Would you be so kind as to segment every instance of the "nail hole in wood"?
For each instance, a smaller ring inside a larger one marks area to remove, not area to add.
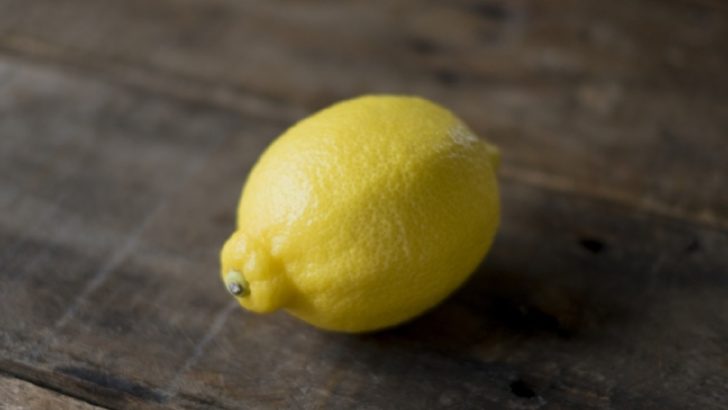
[[[448,69],[440,69],[435,72],[435,77],[437,81],[444,85],[448,86],[452,86],[456,85],[461,82],[460,76],[456,73]]]
[[[510,383],[510,387],[511,391],[515,396],[523,398],[532,398],[536,396],[536,394],[531,387],[526,384],[523,380],[518,379]]]
[[[698,239],[694,239],[685,247],[685,252],[689,254],[694,253],[700,250],[701,245],[699,240]]]
[[[503,20],[509,17],[509,13],[507,9],[501,4],[497,3],[479,3],[473,5],[469,7],[471,11],[484,18],[490,20]]]
[[[598,239],[590,237],[582,237],[579,241],[580,245],[585,249],[592,253],[596,254],[600,253],[605,250],[606,244],[602,241]]]
[[[436,53],[438,50],[438,46],[430,40],[425,38],[418,37],[412,38],[409,42],[410,46],[414,52],[423,55],[430,55]]]

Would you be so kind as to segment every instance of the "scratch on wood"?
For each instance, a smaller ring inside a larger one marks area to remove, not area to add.
[[[80,307],[91,294],[104,284],[110,275],[126,258],[134,248],[138,242],[143,232],[159,211],[162,208],[166,205],[166,201],[162,201],[146,216],[138,226],[127,238],[124,244],[113,255],[106,264],[99,269],[86,284],[70,306],[65,310],[63,314],[55,323],[54,328],[59,329],[65,327],[70,320],[74,317]]]
[[[207,347],[221,331],[231,313],[238,308],[238,302],[231,301],[216,315],[214,320],[201,339],[197,343],[189,356],[175,374],[164,395],[166,400],[174,398],[178,393],[183,376],[194,366],[205,352]]]
[[[13,78],[13,72],[7,69],[4,69],[4,67],[0,66],[0,86],[2,86],[10,82]]]
[[[68,192],[63,192],[55,197],[52,201],[52,205],[41,214],[35,218],[33,223],[24,231],[24,236],[7,248],[5,250],[0,257],[0,261],[7,262],[9,258],[13,256],[23,245],[32,239],[33,235],[41,228],[47,226],[47,222],[59,211],[60,207],[58,204],[64,200],[68,196]]]
[[[222,136],[209,147],[196,161],[192,161],[173,188],[167,191],[159,202],[146,216],[137,227],[128,235],[126,240],[123,244],[112,256],[107,263],[98,270],[86,284],[70,306],[66,309],[53,326],[55,331],[66,326],[89,296],[103,285],[110,276],[126,259],[136,246],[143,233],[156,216],[166,207],[171,197],[183,188],[192,177],[200,170],[207,161],[212,153],[224,142],[227,136]]]

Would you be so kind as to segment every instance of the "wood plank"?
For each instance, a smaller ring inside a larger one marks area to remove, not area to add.
[[[239,115],[215,112],[193,105],[170,102],[146,94],[111,87],[97,81],[85,81],[3,59],[0,68],[10,79],[0,92],[2,148],[0,191],[10,193],[4,204],[0,225],[3,247],[0,327],[3,331],[3,356],[53,364],[53,373],[68,378],[90,378],[92,383],[107,380],[124,380],[111,385],[126,401],[141,391],[143,399],[158,398],[134,379],[158,361],[172,364],[183,361],[194,348],[196,333],[205,333],[208,319],[228,298],[199,301],[196,276],[184,276],[170,264],[165,275],[160,261],[153,273],[124,264],[131,255],[149,253],[141,237],[164,212],[226,138],[231,138],[241,128]],[[151,360],[118,363],[125,372],[133,372],[131,379],[103,377],[113,374],[115,361],[105,355],[133,354],[141,340],[157,340],[147,350]],[[172,303],[192,304],[196,309],[171,315],[165,312],[163,321],[138,306],[163,301],[172,295]],[[166,256],[164,248],[156,248],[157,259],[193,266],[194,259]],[[85,317],[99,307],[94,296],[111,309],[98,323]],[[103,287],[113,275],[125,277],[124,285],[103,293]],[[146,380],[161,383],[175,371],[173,364]],[[82,362],[89,360],[100,364],[98,369],[80,368],[77,360],[68,360],[71,352]],[[130,333],[126,323],[138,313],[145,320]],[[113,341],[125,352],[97,348]],[[184,317],[184,328],[166,331]],[[106,328],[109,334],[95,338],[98,328]],[[215,256],[203,268],[215,270]],[[219,205],[233,206],[234,200]],[[218,289],[218,283],[204,282]],[[52,376],[42,382],[52,383]],[[127,335],[126,339],[111,334]]]
[[[2,211],[0,215],[0,339],[0,369],[21,379],[113,408],[285,408],[352,407],[416,409],[426,407],[493,408],[720,408],[728,399],[728,259],[728,230],[663,217],[609,202],[511,180],[503,184],[504,218],[493,252],[466,287],[435,310],[403,327],[370,335],[351,336],[320,332],[282,313],[265,316],[252,315],[234,307],[217,277],[217,250],[233,226],[234,205],[247,169],[283,125],[102,81],[14,59],[0,59],[0,78],[6,79],[0,93]]]
[[[6,0],[0,4],[0,47],[8,51],[101,71],[113,77],[180,95],[289,121],[306,112],[345,97],[368,92],[417,93],[439,100],[463,116],[479,132],[502,146],[505,156],[503,174],[511,179],[614,201],[659,214],[728,228],[728,193],[723,188],[728,120],[728,78],[723,74],[728,63],[728,15],[722,7],[703,2],[601,1],[576,0],[554,3],[511,1],[484,4],[468,0],[449,2],[390,1],[373,7],[369,2],[334,3],[323,1],[273,3],[256,1],[218,0],[100,1],[96,0],[36,1]]]
[[[728,283],[725,276],[728,266],[723,254],[728,238],[725,232],[706,230],[632,214],[628,210],[514,184],[504,186],[504,200],[513,205],[506,211],[503,228],[490,257],[474,277],[459,293],[429,314],[405,326],[375,335],[352,336],[321,333],[280,314],[273,318],[248,315],[231,317],[217,338],[180,383],[207,401],[233,408],[237,405],[287,407],[393,407],[414,409],[450,405],[460,408],[538,408],[546,404],[556,408],[721,408],[728,397],[728,317]]]
[[[5,376],[0,373],[0,409],[5,410],[44,410],[48,409],[61,410],[98,410],[102,408],[90,404],[44,388],[35,385],[21,380]]]

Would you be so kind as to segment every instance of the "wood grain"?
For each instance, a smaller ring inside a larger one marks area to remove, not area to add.
[[[107,408],[569,408],[720,409],[728,402],[728,199],[725,192],[726,77],[725,12],[690,2],[641,2],[479,3],[465,2],[358,4],[170,0],[117,2],[74,0],[65,2],[0,0],[0,358],[1,386],[28,390],[28,400],[58,392]],[[502,177],[503,222],[492,254],[463,289],[430,313],[402,327],[370,335],[338,335],[315,330],[282,313],[259,317],[236,308],[217,279],[217,250],[234,225],[234,207],[244,177],[263,148],[295,118],[334,99],[366,91],[417,92],[445,102],[505,149],[505,166]]]
[[[561,190],[591,195],[672,217],[728,228],[727,197],[723,185],[728,124],[728,81],[724,75],[728,60],[728,16],[722,8],[694,2],[615,1],[610,3],[576,0],[555,3],[512,1],[485,3],[473,1],[436,2],[392,1],[373,7],[367,2],[290,2],[170,0],[117,2],[108,0],[36,1],[31,8],[22,1],[5,0],[0,7],[0,47],[78,66],[100,67],[114,77],[256,113],[291,120],[306,112],[345,97],[372,92],[416,93],[439,100],[459,113],[480,133],[500,144],[506,154],[504,176]]]
[[[102,408],[74,399],[70,398],[64,394],[60,394],[23,381],[15,378],[0,375],[0,410],[44,410],[48,409],[67,410],[98,410]]]

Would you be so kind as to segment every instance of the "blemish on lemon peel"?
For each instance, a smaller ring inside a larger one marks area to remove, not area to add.
[[[450,111],[430,101],[410,96],[371,95],[340,102],[298,122],[279,137],[263,154],[249,175],[239,202],[237,228],[221,250],[221,277],[227,289],[245,309],[262,313],[281,309],[315,326],[335,331],[356,332],[376,330],[404,322],[439,303],[465,281],[490,248],[499,221],[499,198],[495,172],[500,162],[499,149],[479,138]]]
[[[461,123],[457,123],[448,132],[454,142],[463,145],[470,145],[479,141],[476,135]]]

